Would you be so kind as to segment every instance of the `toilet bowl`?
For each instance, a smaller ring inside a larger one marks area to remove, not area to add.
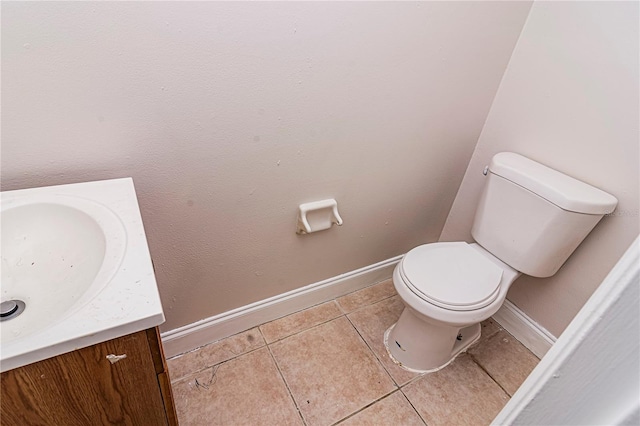
[[[409,371],[424,372],[435,371],[447,365],[458,355],[480,338],[480,323],[494,314],[503,303],[510,286],[521,274],[475,243],[457,242],[423,244],[408,252],[395,268],[393,275],[394,286],[406,307],[397,323],[390,327],[385,334],[385,344],[392,359]]]
[[[553,276],[605,214],[611,213],[617,205],[617,199],[608,193],[520,155],[506,152],[496,154],[485,169],[486,180],[477,208],[471,231],[475,243],[457,242],[444,242],[421,245],[406,253],[393,272],[393,283],[405,307],[397,323],[388,329],[384,336],[384,343],[391,358],[405,369],[420,372],[435,371],[444,367],[480,337],[480,322],[490,317],[500,308],[512,283],[522,274],[538,277]]]

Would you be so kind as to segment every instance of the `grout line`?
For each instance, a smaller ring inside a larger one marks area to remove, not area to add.
[[[325,303],[331,302],[337,307],[340,314],[281,338],[268,343],[261,328],[264,325],[277,320],[269,321],[254,327],[262,339],[261,345],[248,351],[237,354],[233,353],[232,357],[216,364],[209,365],[187,374],[170,382],[174,385],[189,379],[193,379],[194,375],[203,373],[211,369],[215,372],[221,365],[266,347],[282,381],[303,425],[308,425],[272,351],[272,346],[289,338],[312,330],[344,316],[376,360],[394,384],[394,388],[390,391],[343,418],[332,424],[337,425],[357,415],[377,403],[399,391],[423,423],[427,425],[426,421],[404,392],[405,388],[423,378],[426,374],[418,374],[403,384],[399,384],[381,358],[384,354],[379,355],[373,348],[349,316],[364,309],[383,302],[397,296],[396,292],[389,296],[364,304],[353,310],[346,312],[338,302],[338,297],[330,300],[279,318],[284,318],[313,308]],[[512,396],[483,366],[476,357],[467,351],[465,351],[470,357],[473,363],[477,365],[505,394],[510,400]],[[497,326],[497,330],[484,336],[474,346],[479,345],[502,331],[506,331],[500,324],[494,321]],[[170,359],[178,358],[202,349],[209,345],[215,344],[247,331],[246,330],[223,339],[209,343],[198,348]],[[365,289],[361,289],[339,297],[344,297]],[[385,280],[370,286],[380,285]]]
[[[413,409],[423,423],[427,426],[427,422],[426,421],[421,415],[417,409],[411,401],[404,392],[402,388],[399,390],[405,399]],[[418,376],[420,377],[424,376],[422,375]],[[413,379],[409,382],[409,383],[413,381]]]
[[[341,314],[331,318],[324,320],[321,322],[308,327],[308,328],[303,329],[291,334],[277,339],[271,342],[266,343],[266,345],[270,345],[281,341],[294,336],[312,329],[325,324],[334,320],[342,316],[346,316],[342,312]],[[258,328],[265,324],[261,324]],[[266,341],[266,337],[264,340]],[[286,317],[281,318],[287,318]],[[312,308],[307,308],[310,309]],[[299,311],[302,312],[304,311]],[[295,314],[290,314],[293,315]]]
[[[331,302],[335,302],[336,299],[333,299],[318,303],[314,305],[306,307],[294,312],[290,313],[260,324],[254,327],[259,328],[267,324],[281,320],[290,316],[292,316],[303,312],[312,309],[316,308],[320,306]],[[273,343],[276,341],[268,343],[267,344]],[[283,338],[279,339],[277,340],[282,340]],[[265,337],[265,341],[266,343],[266,339]],[[338,307],[339,309],[339,304]]]
[[[376,352],[369,344],[357,327],[351,320],[348,315],[359,310],[359,309],[349,313],[345,315],[348,319],[374,355],[378,361],[379,361],[383,368],[391,378],[395,385],[399,389],[413,382],[421,377],[425,376],[425,373],[415,373],[416,375],[406,382],[401,384],[395,379],[381,358]],[[397,293],[395,295],[388,297],[377,302],[372,303],[366,306],[371,306],[375,304],[391,298],[397,296]]]
[[[346,315],[342,314],[340,315],[335,317],[314,325],[308,328],[279,339],[267,344],[267,346],[277,343],[281,342],[289,338],[293,337],[311,330],[326,324]]]
[[[467,351],[473,362],[477,365],[501,388],[510,399],[513,395],[504,388],[499,382],[481,363],[473,354]],[[491,334],[486,336],[483,340],[475,343],[472,347],[478,346],[483,343],[487,342],[489,339],[503,331],[506,333],[514,340],[524,347],[524,349],[531,353],[534,357],[538,358],[516,338],[514,336],[501,326],[500,326],[498,330]]]
[[[293,315],[318,306],[325,303],[334,302],[337,306],[341,314],[309,327],[292,334],[280,338],[271,342],[267,342],[266,338],[263,337],[266,345],[270,345],[296,335],[307,331],[327,323],[344,316],[348,319],[348,315],[365,308],[397,296],[397,292],[393,295],[377,300],[353,310],[346,313],[344,311],[337,301],[338,298],[304,309],[295,313],[284,316],[273,321],[279,320],[288,316]],[[366,289],[382,283],[388,280],[385,280],[365,288]],[[340,297],[344,297],[365,289],[361,289]],[[271,322],[271,321],[256,326],[256,328],[260,329],[260,327]],[[352,326],[357,329],[352,322]]]
[[[266,346],[272,359],[281,378],[287,390],[288,394],[296,409],[300,418],[302,421],[303,425],[307,425],[307,424],[297,403],[285,378],[275,357],[272,352],[269,343]]]
[[[434,372],[427,373],[429,372],[425,373],[420,373],[399,387],[402,389],[411,384],[415,382],[428,374],[436,373]]]
[[[399,391],[399,387],[385,394],[371,402],[354,412],[339,420],[332,424],[332,426],[338,425],[340,423],[354,416],[368,408],[378,402],[393,394],[394,393]]]
[[[394,294],[372,302],[365,305],[360,306],[357,308],[353,310],[346,313],[344,314],[346,315],[357,312],[363,309],[371,306],[376,304],[394,297],[399,296],[397,295],[399,294],[395,293]]]
[[[266,339],[264,335],[264,334],[260,328],[260,326],[257,326],[258,331],[264,342],[266,347],[268,347],[269,344]]]
[[[376,352],[369,344],[365,338],[355,324],[351,320],[346,314],[345,316],[351,325],[355,330],[357,334],[358,334],[374,357],[382,367],[383,369],[391,379],[397,389],[400,389],[400,386],[391,374]]]
[[[203,372],[208,369],[216,367],[236,359],[240,357],[254,352],[268,346],[266,344],[259,347],[254,348],[248,351],[234,356],[228,359],[219,362],[215,364],[208,365],[199,369],[190,372],[176,379],[172,379],[171,382],[172,385],[181,382],[190,377],[196,374]],[[171,373],[170,369],[169,367],[169,373]]]
[[[342,312],[346,315],[356,312],[360,310],[378,303],[393,297],[398,296],[397,291],[396,293],[394,289],[394,294],[382,298],[363,305],[356,308],[347,312],[342,307],[339,302],[335,298],[334,300],[339,307]],[[368,289],[373,286],[381,284],[388,280],[385,280],[372,286],[356,291],[340,297],[341,298],[346,297],[352,294]]]
[[[348,316],[350,314],[397,296],[397,293],[372,302],[363,305],[347,313],[342,309],[341,305],[337,302],[337,298],[327,301],[268,322],[264,323],[219,340],[208,343],[188,352],[175,356],[169,359],[179,358],[193,352],[201,350],[209,345],[215,344],[252,329],[256,328],[262,340],[262,345],[243,353],[235,354],[230,358],[216,364],[210,365],[189,373],[175,380],[170,381],[172,385],[177,384],[186,380],[196,374],[204,372],[209,369],[217,370],[221,365],[266,347],[286,388],[290,398],[293,402],[303,425],[307,424],[286,380],[271,350],[271,345],[282,341],[293,336],[306,332],[340,318],[345,317],[369,350],[377,362],[381,365],[383,370],[389,377],[394,385],[394,389],[349,415],[339,420],[333,424],[337,424],[357,414],[376,403],[396,392],[401,391],[401,387],[389,372],[384,364]],[[271,322],[318,306],[332,301],[337,307],[341,314],[322,322],[292,334],[268,343],[260,327]],[[404,384],[406,385],[423,375],[418,375],[413,379]],[[367,288],[380,284],[388,280],[384,280],[365,288]],[[344,297],[362,290],[361,289],[339,297]],[[424,421],[416,409],[416,412],[422,421]],[[402,393],[405,398],[408,402],[408,398]],[[410,405],[415,409],[409,400]]]
[[[487,320],[491,320],[497,327],[497,329],[492,333],[485,336],[485,340],[497,334],[501,331],[506,331],[500,324],[491,317]],[[482,327],[482,323],[481,321],[481,325]],[[482,328],[481,326],[481,330],[482,332]],[[482,340],[481,338],[479,341]]]
[[[256,326],[236,333],[227,337],[210,342],[189,351],[183,353],[177,354],[171,357],[166,359],[166,361],[177,359],[192,353],[203,349],[208,346],[215,344],[247,332],[255,328],[259,330],[259,326]],[[260,335],[262,336],[264,345],[263,346],[267,344],[266,340],[260,331]],[[234,355],[235,353],[231,351]]]
[[[271,345],[278,342],[318,327],[341,317],[345,317],[350,325],[351,325],[375,359],[380,365],[391,380],[394,385],[394,389],[356,411],[334,423],[335,425],[353,416],[379,401],[400,390],[400,387],[389,373],[384,365],[379,359],[375,352],[366,341],[357,328],[351,321],[338,302],[337,298],[330,300],[336,304],[341,314],[335,317],[322,322],[315,325],[282,338],[266,344],[280,374],[302,420],[306,426],[306,423],[298,405],[289,387],[271,350]],[[396,294],[390,296],[359,307],[359,308],[349,312],[352,313],[364,308],[396,296]],[[261,325],[258,326],[259,330]]]
[[[201,350],[207,346],[218,343],[230,338],[246,332],[251,329],[256,328],[263,340],[263,345],[249,351],[238,354],[234,353],[233,357],[215,364],[209,365],[189,373],[176,379],[172,380],[172,383],[177,383],[192,375],[203,371],[207,369],[231,360],[243,355],[250,353],[264,346],[268,346],[304,332],[305,332],[344,316],[346,317],[364,341],[367,346],[373,353],[376,359],[382,364],[383,368],[389,375],[398,388],[399,386],[391,376],[385,367],[360,333],[347,316],[349,314],[396,296],[395,294],[362,306],[345,314],[336,298],[313,306],[282,317],[272,321],[269,321],[220,340],[208,343],[193,350],[170,358],[167,360],[176,359],[182,357],[193,352]],[[292,334],[280,338],[268,343],[260,327],[271,322],[308,310],[329,302],[334,302],[342,314],[326,320]],[[343,297],[364,290],[361,289],[340,297]],[[365,288],[369,288],[382,283],[382,281]]]
[[[493,381],[498,385],[509,398],[509,400],[512,396],[496,379],[492,376],[488,370],[484,368],[476,358],[472,354],[468,353],[468,354],[473,362]]]

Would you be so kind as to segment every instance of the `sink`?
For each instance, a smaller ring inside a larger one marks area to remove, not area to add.
[[[24,311],[14,318],[8,313],[0,325],[2,332],[2,344],[33,334],[63,319],[95,297],[104,287],[119,268],[126,247],[126,235],[123,225],[115,214],[105,206],[84,198],[59,195],[36,195],[15,198],[5,206],[3,198],[1,230],[1,301],[21,301],[25,304]]]
[[[161,324],[164,318],[132,179],[127,178],[94,182],[1,192],[1,227],[0,334],[0,370],[4,371]]]

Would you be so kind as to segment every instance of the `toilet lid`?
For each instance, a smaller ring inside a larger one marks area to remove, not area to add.
[[[497,298],[503,271],[502,269],[464,241],[454,243],[436,243],[423,245],[415,248],[408,252],[401,261],[399,271],[408,287],[417,295],[423,299],[437,306],[452,310],[476,310],[488,305]]]

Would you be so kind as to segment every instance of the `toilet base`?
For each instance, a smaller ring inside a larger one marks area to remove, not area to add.
[[[454,327],[443,324],[433,324],[418,319],[410,310],[405,308],[398,322],[390,327],[384,334],[384,344],[391,359],[402,368],[409,371],[420,373],[425,373],[437,371],[445,367],[454,360],[457,355],[465,351],[481,337],[481,327],[479,323],[461,328]]]

